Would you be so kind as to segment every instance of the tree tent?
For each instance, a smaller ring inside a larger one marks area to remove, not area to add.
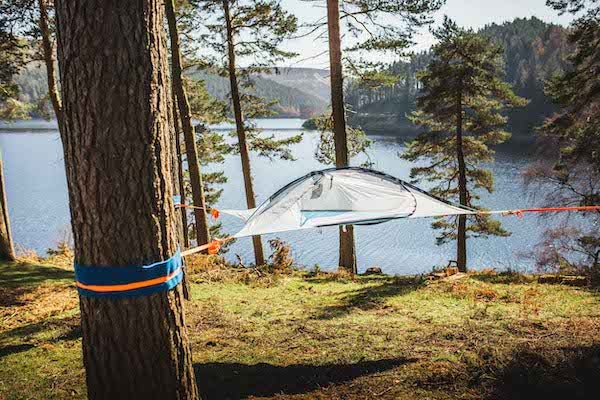
[[[377,171],[355,167],[327,169],[310,173],[290,183],[279,190],[257,208],[246,210],[220,210],[221,212],[239,217],[245,221],[245,226],[233,237],[239,237],[339,225],[360,225],[380,223],[395,219],[453,215],[460,214],[476,214],[477,210],[453,204],[435,197],[408,183],[386,174]]]
[[[446,201],[426,192],[407,182],[381,172],[359,167],[342,167],[314,171],[284,186],[258,207],[246,210],[224,209],[220,210],[212,209],[211,214],[217,218],[220,212],[235,216],[245,221],[244,227],[233,236],[223,239],[214,239],[211,243],[184,251],[183,256],[207,249],[212,254],[218,252],[221,243],[234,238],[339,225],[368,225],[381,223],[396,219],[407,218],[439,217],[457,215],[497,214],[522,216],[525,212],[589,211],[600,210],[600,206],[558,207],[489,211],[478,210]]]

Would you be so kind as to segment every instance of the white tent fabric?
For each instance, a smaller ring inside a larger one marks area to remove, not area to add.
[[[257,208],[248,210],[219,210],[245,220],[245,226],[233,237],[239,237],[339,225],[373,224],[401,218],[411,218],[441,216],[464,214],[476,214],[476,210],[452,204],[436,198],[405,182],[384,173],[362,168],[349,167],[345,168],[335,168],[312,172],[282,188]]]

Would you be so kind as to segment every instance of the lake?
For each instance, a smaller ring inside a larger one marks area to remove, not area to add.
[[[0,124],[0,147],[3,155],[9,213],[15,242],[18,248],[34,250],[41,254],[65,237],[70,230],[67,192],[61,144],[55,123],[44,121],[22,121],[11,125]],[[448,259],[455,259],[454,245],[436,246],[435,241],[436,232],[430,227],[432,219],[415,219],[394,221],[372,226],[357,226],[355,230],[359,272],[370,266],[378,266],[389,274],[410,274],[428,272],[435,266],[446,265]],[[468,262],[470,268],[486,268],[531,270],[532,260],[523,257],[531,252],[543,231],[552,221],[547,219],[542,220],[534,215],[526,215],[522,220],[513,216],[501,217],[505,227],[512,232],[512,236],[505,238],[469,239],[468,244]],[[303,142],[292,149],[297,161],[270,160],[253,156],[252,165],[258,204],[284,185],[310,171],[327,168],[313,159],[319,136],[317,132],[305,131]],[[497,153],[496,162],[491,165],[496,181],[496,191],[492,194],[482,194],[481,206],[492,209],[512,209],[541,205],[542,198],[525,192],[520,174],[530,160],[523,152],[503,151]],[[282,233],[264,236],[264,246],[268,247],[268,239],[278,237],[290,244],[297,262],[308,269],[317,264],[324,270],[334,269],[337,262],[337,227],[330,227],[319,230]],[[404,140],[393,136],[371,136],[374,142],[369,152],[374,168],[407,181],[411,164],[399,158],[398,154],[404,150]],[[229,178],[218,208],[246,208],[239,156],[231,155],[221,167]],[[302,119],[269,119],[258,121],[258,125],[268,133],[278,137],[295,134],[301,130]],[[253,261],[251,242],[250,238],[243,238],[232,244],[226,258],[233,261],[238,253],[247,264]],[[240,220],[224,215],[220,218],[225,232],[234,234],[241,226]],[[217,129],[228,130],[227,125]]]

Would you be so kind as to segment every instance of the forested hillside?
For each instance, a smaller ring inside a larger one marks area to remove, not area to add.
[[[505,48],[505,80],[512,84],[517,94],[530,100],[526,107],[509,112],[509,125],[514,135],[530,135],[532,127],[539,125],[544,118],[555,111],[555,107],[545,95],[543,91],[543,82],[564,70],[566,66],[565,57],[569,50],[567,39],[567,30],[563,27],[546,23],[534,17],[528,19],[519,19],[501,24],[490,24],[479,31]],[[391,71],[402,77],[394,87],[386,87],[370,90],[357,84],[351,85],[347,93],[347,101],[357,113],[351,120],[356,124],[361,124],[368,129],[391,129],[399,127],[408,127],[409,121],[404,117],[413,110],[419,87],[417,72],[425,67],[431,59],[430,52],[413,55],[409,61],[397,62],[390,66]]]
[[[539,125],[545,117],[553,113],[555,108],[543,91],[543,82],[566,68],[565,57],[569,50],[566,28],[546,23],[533,17],[485,26],[480,32],[496,41],[505,48],[505,61],[506,81],[512,84],[517,94],[530,100],[529,106],[509,112],[509,125],[515,135],[529,135],[532,127]],[[431,59],[429,51],[413,55],[409,61],[398,61],[389,66],[390,71],[402,78],[392,87],[383,87],[375,89],[366,88],[355,82],[349,81],[345,99],[353,111],[348,118],[353,125],[361,125],[368,131],[394,131],[412,128],[405,116],[413,110],[419,87],[417,72],[425,68]],[[256,94],[270,101],[278,101],[273,108],[277,116],[307,118],[325,111],[329,103],[328,70],[305,68],[282,68],[270,74],[262,74],[254,78]],[[36,65],[31,65],[15,79],[21,88],[22,97],[29,102],[34,102],[47,95],[45,72]],[[197,71],[189,74],[195,79],[204,79],[209,93],[219,99],[224,100],[229,92],[229,82],[225,78]]]
[[[282,85],[291,87],[316,97],[328,104],[331,96],[330,92],[329,71],[324,69],[304,68],[279,68],[276,72],[261,77],[277,82]]]
[[[268,101],[278,101],[274,108],[277,117],[300,117],[307,118],[324,112],[328,103],[327,97],[329,89],[326,70],[302,68],[283,68],[274,73],[257,76],[254,80],[255,84],[256,94],[264,98]],[[38,63],[32,63],[14,79],[21,89],[21,98],[28,103],[36,103],[47,95],[46,72]],[[204,79],[209,93],[220,100],[225,100],[229,92],[229,83],[227,79],[202,72],[193,72],[188,74],[195,79]]]
[[[308,80],[313,83],[313,79],[308,79],[301,73],[296,73],[295,69],[282,69],[276,73],[259,75],[253,78],[256,94],[264,98],[268,101],[278,101],[273,110],[281,117],[302,117],[307,118],[320,113],[326,109],[327,103],[320,94],[314,95],[306,91],[297,88],[301,87],[312,88],[322,86],[315,78],[312,86],[307,84]],[[206,83],[207,89],[210,94],[221,100],[225,100],[229,92],[229,81],[225,78],[199,71],[189,74],[195,79],[203,79]],[[327,73],[321,70],[311,70],[315,73],[308,76]],[[324,89],[319,89],[327,91],[329,86],[324,85]],[[308,69],[297,69],[303,71]]]

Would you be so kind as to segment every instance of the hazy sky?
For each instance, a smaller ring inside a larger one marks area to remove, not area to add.
[[[435,16],[436,24],[440,24],[446,14],[460,25],[466,27],[479,28],[492,22],[501,23],[519,17],[528,17],[535,16],[541,20],[564,25],[568,25],[572,18],[567,15],[559,16],[557,12],[545,5],[545,0],[447,0],[445,5]],[[314,58],[310,58],[325,51],[327,47],[323,39],[316,39],[312,36],[293,40],[287,43],[285,47],[301,54],[297,59],[286,64],[292,66],[305,67],[328,68],[327,54]],[[311,22],[327,14],[325,9],[300,0],[282,0],[283,6],[297,16],[301,24]],[[424,29],[415,39],[417,44],[413,50],[425,50],[435,41],[427,29]]]

